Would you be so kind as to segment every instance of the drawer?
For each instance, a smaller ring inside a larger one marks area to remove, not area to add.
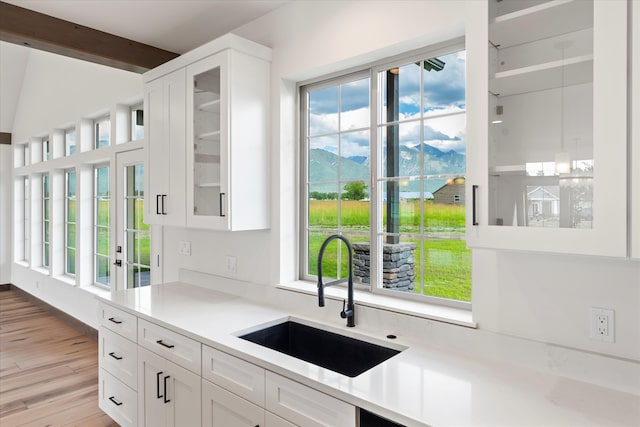
[[[115,421],[123,427],[137,427],[137,393],[118,380],[113,376],[103,369],[99,369],[99,407]]]
[[[354,406],[303,385],[267,371],[266,376],[266,409],[271,412],[297,425],[308,427],[332,426],[355,427],[356,423],[356,411]]]
[[[202,352],[202,377],[261,407],[264,407],[264,398],[265,370],[262,368],[233,356],[207,346],[203,345]]]
[[[137,345],[133,342],[103,327],[99,328],[99,361],[100,367],[106,370],[133,390],[137,390]]]
[[[137,318],[136,316],[119,309],[103,303],[99,303],[99,320],[101,325],[117,333],[134,342],[137,340]]]
[[[197,341],[142,319],[138,320],[138,344],[159,355],[199,375],[201,374],[201,344]]]

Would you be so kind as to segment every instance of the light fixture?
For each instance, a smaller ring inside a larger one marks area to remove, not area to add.
[[[568,174],[571,172],[571,156],[569,152],[565,150],[565,131],[564,127],[565,79],[565,50],[572,45],[572,41],[564,40],[566,41],[561,41],[555,44],[555,48],[562,50],[561,75],[561,91],[560,120],[561,124],[560,133],[560,151],[556,153],[554,157],[555,165],[555,172],[557,175]]]

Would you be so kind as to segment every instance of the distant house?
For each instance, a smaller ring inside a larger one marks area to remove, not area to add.
[[[465,177],[457,177],[449,180],[443,186],[433,192],[434,203],[439,204],[454,204],[465,205]]]
[[[539,186],[532,189],[527,192],[528,210],[528,218],[534,218],[539,216],[546,217],[555,217],[559,215],[560,209],[560,198],[558,194],[559,188],[558,186]]]

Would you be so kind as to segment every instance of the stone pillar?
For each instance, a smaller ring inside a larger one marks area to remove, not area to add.
[[[415,248],[418,246],[414,243],[399,243],[395,244],[383,244],[383,288],[392,289],[402,291],[411,291],[414,289],[415,271]],[[353,273],[356,280],[362,283],[370,283],[370,242],[352,243],[354,253],[353,258],[354,269]]]

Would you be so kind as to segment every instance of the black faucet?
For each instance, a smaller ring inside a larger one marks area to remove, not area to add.
[[[348,281],[348,295],[345,309],[345,303],[343,300],[343,309],[340,315],[343,319],[346,318],[348,327],[355,327],[355,311],[353,295],[353,283],[352,274],[353,268],[352,261],[353,251],[350,243],[346,237],[336,234],[328,237],[323,243],[320,249],[318,257],[318,286],[318,302],[320,307],[324,307],[324,288],[330,286]],[[348,263],[349,273],[347,279],[343,278],[332,281],[325,284],[322,283],[322,259],[326,247],[333,239],[338,239],[343,241],[348,249],[349,259]]]

